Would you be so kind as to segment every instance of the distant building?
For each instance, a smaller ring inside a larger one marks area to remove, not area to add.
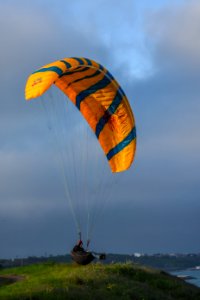
[[[136,256],[138,258],[142,256],[142,254],[140,253],[135,253],[133,254],[135,258]]]

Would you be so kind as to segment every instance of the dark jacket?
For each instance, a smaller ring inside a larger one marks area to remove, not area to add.
[[[85,251],[83,247],[79,245],[75,245],[73,249],[73,252],[84,252]]]

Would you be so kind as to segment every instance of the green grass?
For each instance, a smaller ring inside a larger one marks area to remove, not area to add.
[[[54,299],[61,300],[65,299],[74,300],[80,299],[89,300],[96,300],[105,299],[112,300],[116,299],[129,300],[172,300],[177,299],[184,300],[200,300],[200,289],[199,289],[165,273],[160,271],[136,265],[130,263],[124,264],[112,264],[108,265],[94,264],[86,266],[80,266],[72,264],[63,264],[50,263],[46,264],[38,264],[10,269],[5,269],[0,271],[0,276],[9,275],[23,276],[23,279],[11,284],[5,282],[0,287],[0,299],[5,300],[38,300],[36,299],[49,300]]]

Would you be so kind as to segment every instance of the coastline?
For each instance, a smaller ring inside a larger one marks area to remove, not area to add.
[[[176,276],[181,279],[200,288],[200,269],[191,268],[187,269],[181,270],[170,272],[171,275]]]

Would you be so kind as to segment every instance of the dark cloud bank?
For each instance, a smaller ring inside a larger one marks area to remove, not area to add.
[[[152,69],[147,76],[136,77],[131,68],[131,53],[140,49],[134,38],[134,24],[131,13],[123,30],[129,30],[130,42],[124,47],[121,39],[117,35],[117,30],[106,22],[106,27],[100,27],[101,12],[96,20],[88,9],[87,13],[91,18],[92,25],[84,18],[76,18],[76,5],[69,8],[65,5],[65,13],[55,9],[49,9],[42,13],[38,3],[31,7],[25,5],[11,6],[9,0],[6,6],[1,4],[1,19],[0,34],[2,38],[2,52],[0,65],[3,72],[1,80],[0,123],[0,161],[1,165],[0,178],[0,257],[7,257],[64,253],[69,251],[76,237],[73,221],[68,204],[65,199],[61,178],[56,163],[52,158],[54,154],[48,143],[43,137],[47,133],[41,109],[35,102],[26,103],[24,99],[24,87],[27,75],[45,63],[67,56],[86,56],[97,60],[109,68],[122,84],[131,102],[136,117],[138,137],[138,143],[136,159],[132,168],[122,176],[121,183],[115,187],[112,200],[108,204],[102,219],[97,222],[95,238],[92,245],[97,250],[122,253],[145,252],[198,252],[200,245],[198,234],[200,225],[199,216],[199,201],[200,191],[199,187],[200,167],[199,114],[200,110],[199,97],[199,41],[198,37],[199,19],[199,5],[196,0],[174,8],[169,6],[145,15],[142,29],[143,41],[142,49],[147,48],[148,55],[151,60]],[[118,43],[127,54],[126,59],[121,57],[115,48]],[[112,43],[112,34],[116,39]],[[127,11],[121,9],[122,15]]]

